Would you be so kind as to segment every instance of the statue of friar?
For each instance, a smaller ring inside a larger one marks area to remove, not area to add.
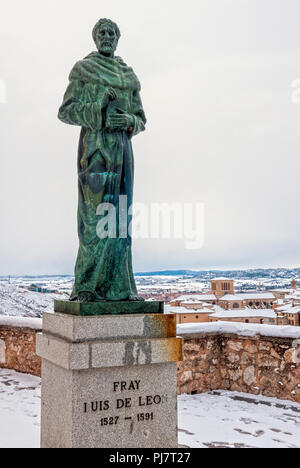
[[[59,119],[65,123],[82,127],[79,144],[78,157],[79,196],[78,215],[79,250],[75,270],[75,284],[70,299],[81,302],[110,301],[134,301],[141,300],[137,293],[132,266],[132,243],[129,229],[126,235],[119,221],[120,215],[127,211],[126,222],[128,228],[132,220],[127,210],[132,204],[134,165],[131,138],[145,129],[146,120],[140,97],[140,83],[133,70],[115,53],[120,36],[120,31],[116,23],[108,19],[99,19],[93,30],[93,38],[98,49],[75,64],[70,74],[68,87],[58,114]],[[99,207],[109,205],[115,207],[117,232],[113,235],[99,235],[99,212],[103,214]],[[120,205],[120,199],[126,200],[126,204]]]

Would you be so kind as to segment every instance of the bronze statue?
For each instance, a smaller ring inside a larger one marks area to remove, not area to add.
[[[145,129],[146,120],[140,96],[140,83],[133,70],[119,57],[115,53],[120,36],[120,30],[115,23],[107,19],[99,19],[93,30],[93,38],[98,50],[93,52],[75,64],[70,74],[70,82],[58,115],[59,119],[68,124],[82,126],[78,154],[78,168],[79,190],[78,219],[79,249],[75,270],[75,284],[70,299],[82,302],[139,300],[132,269],[132,242],[128,227],[131,221],[128,209],[132,204],[134,165],[131,138]],[[100,204],[108,204],[115,207],[117,232],[115,236],[100,236],[97,228],[100,217],[98,213]],[[126,227],[127,234],[121,233],[120,212],[120,196],[125,197],[127,214]]]

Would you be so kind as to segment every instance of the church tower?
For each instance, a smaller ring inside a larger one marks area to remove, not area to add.
[[[215,294],[218,299],[222,297],[227,294],[234,295],[234,280],[225,278],[219,278],[211,280],[211,294]]]
[[[297,288],[297,283],[296,279],[293,279],[291,282],[291,288],[294,290],[298,289]]]

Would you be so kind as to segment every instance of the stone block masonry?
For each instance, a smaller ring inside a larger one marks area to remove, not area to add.
[[[300,402],[300,348],[295,347],[300,330],[298,327],[282,327],[283,331],[268,325],[240,325],[237,330],[236,324],[223,323],[221,327],[217,324],[200,324],[193,326],[179,326],[179,333],[184,339],[184,361],[178,364],[178,394],[185,393],[190,394],[207,392],[213,390],[225,390],[263,395],[291,401]],[[269,336],[276,333],[278,336]]]
[[[297,358],[300,354],[294,346],[295,340],[300,339],[300,327],[282,327],[278,326],[225,323],[214,323],[206,324],[188,324],[178,326],[178,334],[184,338],[184,361],[178,364],[178,393],[201,393],[213,390],[230,390],[276,397],[280,399],[300,402],[300,365]],[[42,320],[0,316],[0,367],[40,376],[41,372],[41,361],[35,351],[36,334],[42,327]],[[55,333],[58,338],[81,341],[83,331],[93,341],[95,333],[106,333],[106,327],[97,330],[88,328],[89,318],[83,319],[82,327],[78,327],[78,317],[74,317],[68,329],[66,318],[62,318]],[[136,339],[140,336],[144,321],[141,316],[136,319]],[[161,329],[160,318],[153,330],[149,325],[149,334],[158,337]],[[54,317],[50,315],[44,318],[46,330],[51,327],[55,328]],[[127,324],[128,318],[122,317],[122,333],[131,334]],[[173,330],[164,330],[165,336],[172,336]],[[104,321],[108,328],[111,319],[107,317]],[[96,346],[93,354],[96,359],[98,351]]]
[[[41,359],[36,354],[36,335],[41,329],[42,323],[40,319],[5,317],[0,317],[0,368],[12,369],[22,373],[28,373],[39,377],[41,373]]]

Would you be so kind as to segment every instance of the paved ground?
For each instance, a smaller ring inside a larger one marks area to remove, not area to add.
[[[181,395],[178,400],[179,416],[179,442],[181,446],[209,448],[216,447],[237,448],[241,447],[248,448],[264,447],[273,448],[300,448],[300,405],[265,397],[256,397],[244,394],[219,391],[195,396]],[[35,448],[39,447],[40,393],[40,379],[11,371],[0,369],[0,448],[31,447]]]

